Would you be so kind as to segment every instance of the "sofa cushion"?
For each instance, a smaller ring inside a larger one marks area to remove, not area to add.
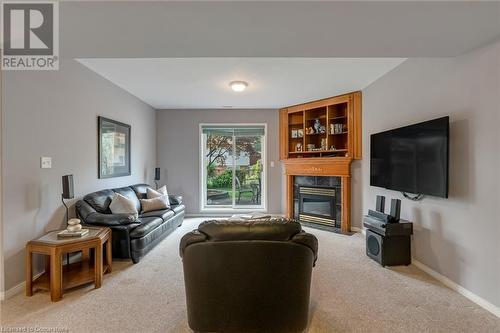
[[[111,189],[107,189],[88,194],[83,198],[90,206],[100,213],[110,213],[109,206],[112,200],[114,193]]]
[[[155,229],[163,223],[162,219],[158,217],[139,217],[138,220],[141,224],[130,232],[130,237],[133,238],[140,238],[146,235]]]
[[[130,186],[134,191],[139,199],[146,199],[147,197],[147,188],[151,188],[151,186],[147,184],[138,184]]]
[[[141,214],[140,217],[159,217],[166,221],[176,214],[170,209],[165,209],[163,210],[159,210],[151,211]]]
[[[170,209],[176,214],[177,214],[181,213],[185,211],[185,205],[181,204],[177,204],[179,205],[171,205]]]
[[[140,199],[142,210],[143,213],[151,211],[167,209],[170,208],[169,202],[168,200],[168,196],[164,195],[162,196],[150,199]]]
[[[301,224],[293,220],[283,219],[267,219],[269,220],[247,221],[239,221],[217,220],[205,221],[199,225],[198,230],[207,235],[209,240],[215,241],[234,240],[259,240],[282,241],[290,240],[295,235],[301,231]]]
[[[111,210],[112,214],[128,214],[132,215],[135,217],[139,216],[138,215],[138,211],[134,202],[134,201],[123,195],[119,193],[115,192],[112,201],[109,206],[110,210]]]
[[[119,188],[113,189],[113,191],[120,194],[124,196],[133,202],[138,212],[139,210],[140,212],[141,206],[140,202],[134,190],[130,187],[122,187],[124,188]]]
[[[156,190],[151,188],[147,188],[147,197],[148,199],[155,198],[160,196],[167,195],[168,197],[168,193],[165,185],[160,188]]]

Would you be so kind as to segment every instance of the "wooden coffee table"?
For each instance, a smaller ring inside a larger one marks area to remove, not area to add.
[[[95,283],[95,288],[100,288],[102,284],[103,274],[111,272],[112,266],[111,229],[107,228],[89,227],[84,227],[90,231],[85,236],[72,238],[63,238],[56,236],[60,230],[50,232],[39,238],[28,242],[26,246],[26,296],[33,296],[33,289],[41,289],[50,290],[52,302],[59,301],[62,297],[63,291],[74,287],[93,282]],[[33,281],[32,268],[33,253],[45,255],[45,272]],[[63,266],[62,256],[65,254],[82,251],[82,260],[78,262],[69,264]],[[103,248],[106,247],[106,254],[105,263],[103,263]],[[93,248],[93,256],[90,256],[90,252]]]

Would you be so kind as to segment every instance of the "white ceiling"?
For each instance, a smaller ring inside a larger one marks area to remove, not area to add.
[[[60,38],[61,56],[67,58],[176,58],[199,57],[299,57],[322,58],[391,57],[441,57],[456,56],[491,42],[500,37],[500,1],[324,1],[320,2],[300,1],[213,1],[190,1],[176,2],[152,1],[88,2],[60,2]]]
[[[220,108],[230,106],[234,108],[278,108],[358,90],[361,90],[403,62],[406,58],[221,58],[137,58],[133,59],[88,58],[77,60],[90,69],[157,109]],[[249,82],[249,86],[243,93],[234,93],[229,86],[229,81],[242,80]]]

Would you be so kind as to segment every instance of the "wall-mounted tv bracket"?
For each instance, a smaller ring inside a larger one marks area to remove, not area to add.
[[[405,192],[401,192],[403,196],[407,199],[414,201],[419,201],[423,199],[424,197],[424,195],[422,194],[417,194],[413,196]]]

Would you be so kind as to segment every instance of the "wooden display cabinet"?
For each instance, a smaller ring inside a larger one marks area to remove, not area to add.
[[[280,110],[280,158],[283,160],[291,158],[343,157],[349,157],[355,159],[361,159],[361,91],[322,100],[284,108]],[[318,120],[322,128],[318,133],[314,125]],[[300,144],[301,150],[297,149]]]
[[[311,176],[338,176],[342,178],[342,212],[341,231],[350,232],[350,166],[353,159],[361,159],[362,155],[361,136],[361,102],[362,96],[360,91],[280,109],[280,158],[284,164],[287,177],[287,216],[293,216],[293,177],[302,175]],[[320,130],[314,126],[318,121],[320,125]]]

